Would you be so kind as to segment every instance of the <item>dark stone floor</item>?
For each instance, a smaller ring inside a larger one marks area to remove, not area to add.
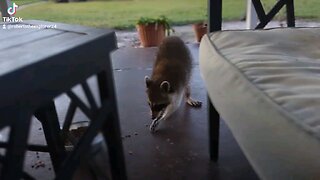
[[[131,135],[131,138],[125,138],[123,142],[125,151],[128,175],[130,179],[192,179],[244,179],[249,180],[254,179],[258,179],[248,162],[242,153],[227,127],[222,121],[221,127],[221,135],[220,158],[218,163],[216,164],[209,161],[208,146],[207,113],[206,92],[200,75],[198,63],[198,44],[190,44],[189,46],[194,58],[193,69],[193,76],[191,82],[192,96],[204,103],[202,109],[194,109],[184,104],[181,107],[171,118],[160,124],[157,133],[151,134],[146,126],[151,122],[145,94],[144,76],[151,74],[156,48],[140,49],[126,48],[120,49],[113,54],[113,65],[114,69],[122,131],[123,135]]]
[[[124,151],[126,160],[127,171],[129,179],[138,180],[142,179],[153,180],[203,180],[208,179],[227,180],[231,179],[248,180],[253,180],[258,178],[246,159],[226,126],[222,120],[220,136],[220,158],[218,163],[209,162],[208,146],[207,113],[206,92],[200,75],[198,63],[198,44],[190,44],[189,47],[194,57],[193,76],[191,82],[192,92],[192,96],[197,99],[202,101],[203,105],[201,109],[193,109],[184,104],[180,108],[171,118],[160,124],[156,133],[152,134],[147,127],[151,122],[148,107],[146,101],[144,78],[145,75],[150,75],[156,48],[121,48],[112,54],[117,97],[122,131]],[[28,152],[25,166],[25,170],[32,173],[37,179],[52,179],[53,175],[49,156],[45,153],[36,154],[35,152]],[[30,141],[35,142],[44,143],[44,139],[38,122],[34,121]],[[56,102],[59,117],[65,116],[68,98],[61,96]],[[46,162],[46,168],[35,169],[30,167],[38,160]],[[76,116],[77,121],[81,121],[87,119],[79,112]]]

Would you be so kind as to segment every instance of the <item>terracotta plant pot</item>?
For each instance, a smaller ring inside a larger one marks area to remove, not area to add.
[[[198,23],[193,24],[193,28],[195,33],[197,43],[198,42],[200,42],[202,37],[207,33],[207,24],[206,24],[202,22]]]
[[[160,24],[157,25],[153,23],[154,24],[139,24],[136,26],[139,36],[142,47],[147,47],[156,46],[160,45],[160,44],[165,37],[165,29],[164,25]]]

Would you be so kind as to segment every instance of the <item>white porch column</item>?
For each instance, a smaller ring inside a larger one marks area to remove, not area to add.
[[[251,0],[247,0],[247,4],[246,21],[246,28],[249,29],[253,29],[257,26],[258,20],[256,12]]]
[[[0,10],[3,18],[4,17],[10,17],[10,16],[7,11],[9,6],[10,6],[12,5],[10,0],[1,0],[0,3]],[[2,17],[1,20],[2,21],[3,21]]]

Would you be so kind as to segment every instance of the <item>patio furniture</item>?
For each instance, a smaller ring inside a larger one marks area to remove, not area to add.
[[[312,29],[308,28],[296,29],[287,29],[224,31],[212,33],[203,38],[200,47],[200,67],[208,92],[211,104],[209,110],[210,154],[212,160],[217,161],[218,157],[219,129],[220,114],[229,127],[253,167],[262,179],[318,179],[320,175],[318,169],[320,164],[319,153],[320,144],[318,131],[319,117],[318,82],[319,68],[319,47],[320,29]],[[260,22],[255,29],[262,29],[285,4],[287,8],[287,19],[288,27],[294,27],[294,8],[292,0],[279,0],[269,13],[265,13],[260,0],[252,0],[257,12]],[[221,31],[221,0],[211,1],[209,31]]]
[[[93,139],[101,129],[108,146],[113,179],[126,179],[125,165],[121,140],[117,106],[114,89],[112,69],[110,62],[110,52],[116,49],[116,40],[114,32],[110,31],[79,26],[39,21],[25,21],[21,23],[5,24],[6,29],[1,29],[0,37],[1,41],[0,50],[0,81],[1,85],[0,90],[0,128],[10,127],[9,140],[0,144],[6,151],[5,155],[0,159],[2,163],[1,179],[32,179],[32,177],[23,171],[24,155],[26,150],[49,152],[51,157],[54,169],[56,173],[56,179],[70,179],[78,165],[81,157],[88,150]],[[71,100],[66,117],[64,121],[63,130],[68,130],[76,110],[78,108],[91,120],[87,129],[72,152],[66,153],[55,105],[53,99],[62,93],[66,93]],[[28,136],[30,129],[30,123],[32,114],[36,116],[42,123],[47,146],[33,145],[28,145]],[[96,76],[99,86],[100,102],[95,100],[86,80],[92,76]],[[89,106],[80,99],[71,89],[77,84],[81,85],[88,101]],[[21,28],[22,25],[34,27],[48,25],[57,28]]]
[[[273,8],[268,12],[265,11],[263,6],[260,0],[251,0],[257,14],[258,18],[260,22],[255,29],[261,29],[265,27],[283,7],[286,7],[287,23],[288,27],[294,27],[295,25],[294,4],[294,0],[278,0],[275,4]],[[209,135],[209,147],[210,159],[214,161],[218,161],[219,149],[219,138],[220,120],[220,116],[214,107],[209,97],[208,98],[208,113]],[[222,0],[208,0],[208,32],[221,31],[222,23]]]
[[[260,29],[265,27],[281,9],[285,6],[287,15],[287,21],[288,27],[295,27],[294,4],[294,0],[281,0],[277,1],[274,7],[267,13],[266,13],[260,0],[251,0],[256,12],[260,22],[256,27],[256,29]],[[216,110],[212,104],[210,98],[208,98],[208,112],[209,134],[209,147],[210,159],[214,161],[218,161],[219,149],[219,140],[220,118],[219,114]],[[220,31],[222,26],[222,0],[208,0],[208,32]]]
[[[320,165],[320,132],[319,128],[320,120],[320,90],[320,62],[318,62],[320,58],[319,50],[320,28],[297,28],[295,29],[278,29],[247,31],[231,31],[217,32],[204,37],[200,46],[200,69],[211,100],[215,107],[230,129],[242,150],[257,173],[263,179],[318,179],[320,175],[319,169]]]

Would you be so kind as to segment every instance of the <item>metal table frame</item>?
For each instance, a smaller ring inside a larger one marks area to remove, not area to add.
[[[56,175],[56,179],[71,179],[80,161],[81,156],[89,150],[92,141],[99,131],[103,133],[108,149],[111,167],[112,179],[127,179],[122,144],[112,68],[111,65],[110,52],[116,49],[116,39],[114,31],[104,30],[56,23],[61,33],[72,33],[82,36],[71,42],[58,40],[57,43],[62,42],[67,42],[60,45],[52,44],[42,39],[36,39],[42,42],[41,46],[48,55],[39,54],[35,53],[35,58],[26,57],[24,66],[18,67],[12,67],[4,72],[0,71],[0,100],[0,128],[6,127],[10,127],[9,141],[0,144],[6,151],[5,156],[0,158],[3,165],[0,179],[19,179],[22,177],[26,179],[34,179],[23,170],[24,155],[27,149],[31,150],[49,152]],[[70,126],[77,107],[91,120],[89,127],[72,152],[67,154],[65,150],[63,135]],[[31,117],[34,115],[42,124],[45,136],[48,146],[30,145],[27,143],[30,127]],[[60,129],[59,121],[53,99],[62,93],[66,93],[71,100],[64,123],[63,128]],[[101,105],[99,108],[95,101],[87,83],[86,79],[94,75],[97,76]],[[88,106],[70,89],[80,83],[91,106]],[[0,56],[14,58],[14,50],[0,49]],[[26,21],[25,24],[50,24],[49,22],[39,21]],[[29,46],[30,52],[39,50]],[[0,38],[6,38],[6,33],[2,37],[0,33]],[[18,51],[29,51],[25,49],[19,49]],[[37,59],[40,55],[45,58]]]

